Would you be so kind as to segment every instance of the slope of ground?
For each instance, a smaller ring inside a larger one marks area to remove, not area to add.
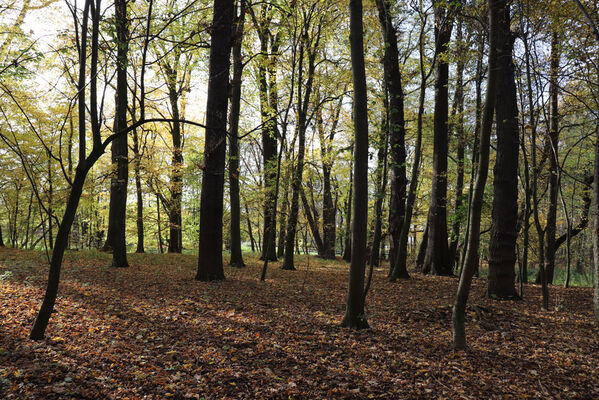
[[[183,255],[130,255],[130,269],[110,269],[110,255],[86,252],[70,253],[66,258],[59,297],[44,341],[32,342],[27,337],[44,293],[47,270],[44,254],[0,248],[0,399],[230,399],[291,398],[479,399],[530,398],[599,399],[599,334],[592,322],[591,289],[551,287],[552,311],[540,312],[540,289],[533,285],[525,286],[525,302],[500,302],[484,299],[485,280],[475,280],[472,294],[467,326],[470,349],[466,352],[452,351],[450,329],[451,305],[458,280],[413,274],[413,279],[388,284],[383,270],[376,271],[366,306],[371,329],[356,332],[338,327],[343,314],[347,285],[348,265],[342,262],[324,262],[316,258],[297,257],[298,271],[280,271],[278,262],[271,265],[266,283],[258,282],[260,264],[255,258],[247,257],[248,269],[226,269],[227,281],[204,284],[193,280],[197,258]]]

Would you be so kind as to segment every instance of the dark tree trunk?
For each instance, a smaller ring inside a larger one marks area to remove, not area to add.
[[[68,244],[70,230],[72,226],[88,172],[104,151],[105,147],[102,143],[100,127],[97,110],[97,95],[96,76],[98,61],[98,41],[101,12],[100,7],[100,0],[93,4],[93,0],[87,0],[84,6],[83,15],[81,19],[81,32],[80,42],[78,91],[79,111],[79,161],[71,187],[63,217],[58,230],[49,268],[48,281],[44,299],[32,328],[30,335],[31,340],[43,340],[50,317],[54,310],[55,301],[58,293],[62,260]],[[92,18],[91,54],[90,61],[91,78],[89,83],[90,97],[90,116],[93,139],[93,149],[87,158],[86,155],[86,106],[85,102],[86,90],[86,70],[88,38],[87,33],[90,10]]]
[[[3,241],[2,228],[0,224],[0,247],[5,247],[4,240]]]
[[[248,230],[248,234],[250,238],[251,248],[253,254],[256,250],[255,240],[253,235],[251,221],[249,215],[249,210],[247,206],[247,204],[245,204],[246,217],[247,221]]]
[[[116,172],[111,179],[111,185],[109,211],[109,229],[106,243],[112,248],[113,256],[112,267],[128,267],[126,252],[126,214],[128,171],[128,154],[127,135],[120,135],[112,143],[112,161],[116,168]],[[115,113],[114,132],[123,131],[127,126],[127,59],[129,35],[128,31],[127,0],[116,0],[115,5],[115,26],[117,42],[117,85],[115,99],[116,108]]]
[[[499,52],[498,61],[498,82],[496,103],[497,139],[497,149],[496,162],[494,168],[494,193],[489,250],[489,271],[487,295],[493,298],[506,299],[518,298],[515,288],[515,274],[518,204],[518,166],[519,136],[517,98],[512,54],[515,37],[510,30],[510,15],[509,2],[505,2],[504,6],[500,8],[497,27]]]
[[[503,47],[497,31],[504,15],[509,12],[507,0],[489,0],[489,34],[490,38],[489,61],[489,70],[484,112],[482,118],[480,132],[480,141],[478,163],[470,210],[469,228],[470,232],[466,253],[464,267],[460,278],[455,301],[453,306],[452,317],[453,344],[456,349],[466,349],[465,322],[465,312],[473,276],[478,268],[478,254],[480,242],[480,225],[484,193],[489,167],[489,160],[490,142],[495,104],[498,100],[497,93],[501,71],[497,67],[497,60],[502,54]]]
[[[447,170],[448,148],[448,82],[449,68],[448,59],[444,55],[448,49],[453,23],[452,10],[441,4],[435,4],[435,53],[437,57],[435,69],[435,97],[434,130],[433,174],[428,217],[428,239],[423,268],[423,272],[429,272],[435,275],[452,275],[453,271],[452,261],[449,254],[447,224]]]
[[[422,153],[421,149],[423,128],[423,120],[426,92],[426,84],[432,70],[427,74],[425,71],[424,59],[425,45],[425,32],[426,26],[425,21],[422,21],[420,29],[419,42],[419,59],[421,82],[419,93],[419,104],[417,118],[417,133],[416,142],[414,150],[414,158],[411,170],[411,178],[406,201],[405,216],[399,239],[398,253],[396,259],[392,261],[390,253],[390,280],[393,281],[399,278],[406,279],[410,277],[407,268],[408,242],[413,212],[416,199]],[[421,247],[423,249],[422,256],[420,254],[416,263],[419,270],[424,261],[424,248],[426,250],[427,228],[423,235],[423,241]]]
[[[135,156],[134,167],[134,171],[136,190],[136,214],[137,236],[137,244],[136,253],[145,253],[144,244],[144,231],[142,187],[141,182],[141,169],[140,165],[141,161],[141,157],[139,147],[139,140],[137,130],[134,130],[133,135],[133,149]]]
[[[404,106],[404,98],[401,73],[399,68],[398,55],[397,33],[393,23],[393,17],[390,12],[393,2],[389,0],[376,0],[380,24],[385,45],[384,60],[384,72],[389,98],[388,128],[389,132],[391,165],[390,163],[391,177],[389,212],[390,260],[392,266],[397,257],[402,226],[405,218],[406,187],[407,183],[406,172],[406,164]]]
[[[158,248],[161,254],[164,253],[161,227],[161,223],[160,202],[160,197],[157,192],[156,196],[156,200],[157,220],[157,232]]]
[[[230,265],[236,267],[245,267],[242,254],[241,245],[241,225],[239,187],[240,164],[239,161],[239,142],[238,138],[241,95],[241,85],[243,66],[241,53],[245,18],[245,0],[241,0],[239,6],[239,15],[235,17],[235,30],[233,47],[232,51],[233,65],[233,74],[231,84],[231,104],[229,118],[229,128],[230,132],[229,143],[229,173],[230,207],[230,230],[231,250]]]
[[[222,258],[223,225],[222,221],[223,211],[224,177],[225,161],[229,73],[232,38],[232,28],[234,4],[233,0],[214,0],[213,17],[211,29],[211,36],[209,78],[206,113],[206,135],[204,151],[205,166],[203,170],[200,215],[199,251],[198,268],[195,280],[207,281],[224,279],[224,274]]]
[[[276,182],[277,144],[278,131],[277,118],[278,98],[276,80],[276,67],[278,47],[278,42],[271,33],[269,29],[270,17],[266,17],[269,12],[269,5],[265,4],[261,8],[260,22],[252,12],[252,16],[260,41],[260,61],[258,67],[258,80],[262,129],[261,139],[262,145],[264,184],[264,203],[263,207],[264,217],[263,242],[261,260],[265,260],[265,251],[272,249],[269,255],[270,261],[277,261],[277,256],[275,250],[276,235],[270,233],[276,230],[276,215],[273,211],[275,200],[274,195]],[[267,246],[267,239],[272,241]],[[271,40],[271,44],[269,53],[269,44]]]
[[[172,117],[174,120],[171,124],[171,135],[173,148],[171,176],[171,197],[168,203],[169,230],[168,253],[182,253],[182,217],[181,213],[182,197],[182,172],[183,164],[182,141],[179,105],[179,100],[180,96],[176,86],[176,72],[169,69],[167,73],[168,88],[171,107]]]
[[[369,264],[371,268],[378,267],[380,262],[380,253],[382,233],[383,209],[383,204],[386,191],[387,171],[388,138],[387,129],[387,118],[388,112],[386,112],[379,137],[377,156],[377,165],[375,183],[376,190],[375,201],[375,208],[374,212],[375,224],[372,242],[370,249],[370,257]],[[388,106],[387,102],[384,103]]]
[[[553,280],[555,264],[556,239],[557,207],[559,184],[558,174],[559,162],[558,151],[559,139],[558,80],[560,58],[559,49],[559,40],[558,31],[552,32],[551,46],[549,88],[550,104],[550,118],[549,139],[547,146],[549,162],[548,191],[548,206],[546,219],[545,262],[545,277],[547,284],[552,284]]]
[[[354,96],[353,103],[354,113],[354,195],[352,245],[348,294],[345,315],[341,325],[347,327],[355,329],[367,328],[368,324],[364,311],[364,277],[367,254],[367,232],[368,198],[368,124],[367,93],[363,43],[362,0],[350,0],[350,41]]]
[[[347,262],[351,262],[351,217],[352,205],[353,183],[353,170],[350,174],[349,190],[348,197],[346,201],[345,213],[346,219],[345,229],[344,236],[345,237],[344,244],[344,248],[343,259]],[[353,169],[353,164],[354,160],[353,153],[353,145],[352,148],[352,171]]]
[[[458,245],[460,241],[460,229],[462,222],[462,203],[464,180],[464,162],[466,142],[466,138],[464,128],[464,100],[463,77],[465,62],[465,51],[463,40],[463,23],[461,17],[458,23],[456,40],[458,48],[457,53],[456,81],[455,98],[455,105],[454,110],[457,115],[457,121],[454,126],[457,143],[457,171],[455,195],[455,205],[450,246],[449,251],[450,259],[453,264],[458,264]]]

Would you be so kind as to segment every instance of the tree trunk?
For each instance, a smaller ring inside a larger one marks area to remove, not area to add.
[[[353,172],[350,171],[349,193],[346,202],[345,212],[346,220],[344,236],[345,237],[344,246],[343,260],[347,262],[351,262],[351,224],[352,199],[353,189]],[[352,165],[352,171],[354,159],[353,154],[353,145],[352,148],[351,153]]]
[[[449,68],[448,59],[444,55],[448,49],[453,23],[453,11],[442,4],[435,4],[435,53],[437,57],[435,69],[435,97],[434,130],[433,174],[428,217],[428,240],[423,267],[423,271],[438,275],[452,275],[453,271],[452,261],[449,254],[447,224],[447,170],[448,148],[448,86]]]
[[[455,106],[454,110],[457,115],[457,123],[454,125],[457,143],[457,171],[455,195],[455,204],[449,253],[452,264],[458,265],[458,245],[460,241],[460,229],[462,222],[462,203],[464,180],[464,162],[466,142],[466,138],[464,128],[464,101],[463,78],[465,63],[465,52],[463,40],[463,23],[460,16],[458,24],[456,40],[458,48],[457,53],[456,81],[455,98]]]
[[[372,243],[371,247],[369,264],[371,268],[378,267],[380,263],[380,253],[382,230],[383,207],[383,203],[386,191],[387,171],[388,138],[386,124],[387,119],[385,115],[385,121],[382,125],[382,129],[379,136],[377,160],[377,166],[375,182],[376,188],[376,195],[374,215],[375,219],[375,225]]]
[[[168,203],[169,230],[168,253],[182,253],[182,217],[181,213],[182,199],[182,174],[183,162],[182,143],[181,124],[178,120],[180,119],[179,104],[180,96],[176,86],[177,76],[174,70],[168,68],[167,77],[168,87],[172,116],[174,120],[171,124],[171,135],[173,148],[171,176],[171,197]]]
[[[137,237],[137,244],[136,253],[145,253],[144,242],[144,231],[143,208],[143,195],[141,181],[141,169],[140,165],[141,161],[141,156],[139,152],[139,142],[137,130],[134,130],[133,135],[133,140],[134,144],[133,149],[135,156],[134,171],[136,190],[136,215]]]
[[[367,255],[366,247],[367,242],[368,186],[368,124],[367,93],[363,43],[362,0],[350,0],[350,41],[354,96],[353,102],[354,130],[354,192],[353,222],[351,261],[348,294],[345,315],[341,325],[354,329],[368,328],[368,324],[364,312],[364,304],[365,300],[363,296],[365,267]]]
[[[478,255],[480,240],[480,225],[484,193],[489,167],[489,158],[490,142],[495,104],[498,100],[496,93],[501,71],[497,67],[497,60],[502,54],[503,44],[499,39],[498,29],[502,19],[509,10],[507,0],[489,0],[489,32],[490,40],[489,59],[488,63],[489,67],[485,105],[480,131],[479,161],[470,209],[469,227],[470,232],[463,271],[460,277],[457,293],[452,312],[452,328],[454,349],[466,349],[465,322],[465,312],[473,276],[478,266]]]
[[[425,21],[422,21],[420,29],[419,42],[419,60],[421,81],[419,97],[419,103],[417,119],[417,131],[416,142],[414,150],[414,158],[411,170],[411,178],[406,201],[405,216],[400,234],[398,251],[396,259],[392,261],[390,253],[390,280],[393,281],[399,278],[406,279],[410,277],[407,268],[408,242],[413,212],[416,199],[422,153],[421,147],[422,143],[423,124],[423,120],[426,92],[426,84],[432,70],[427,74],[425,71],[424,61],[425,43],[425,30],[426,26]],[[427,229],[424,231],[422,249],[426,248]],[[425,258],[423,257],[417,261],[417,269],[421,266]]]
[[[384,74],[389,96],[389,105],[388,122],[391,162],[390,166],[391,176],[389,212],[390,260],[392,266],[397,257],[402,226],[404,222],[405,214],[406,190],[407,181],[406,174],[405,126],[404,115],[404,98],[401,73],[399,67],[398,54],[397,33],[393,23],[393,17],[390,12],[393,2],[389,0],[377,0],[378,15],[384,41]]]
[[[558,174],[559,160],[558,154],[559,140],[559,125],[558,96],[559,92],[558,83],[559,64],[560,60],[559,49],[559,37],[557,31],[553,31],[551,41],[551,53],[549,86],[550,106],[550,117],[549,140],[547,144],[549,163],[548,192],[548,207],[546,220],[545,261],[545,278],[547,283],[552,285],[555,265],[555,258],[557,211],[557,206],[559,186]]]
[[[512,54],[515,37],[510,30],[510,16],[509,3],[505,2],[504,6],[500,8],[500,14],[497,25],[499,53],[498,58],[498,83],[496,104],[497,138],[497,149],[496,162],[494,168],[494,193],[489,250],[489,270],[487,295],[492,298],[507,299],[519,298],[515,288],[515,274],[518,204],[518,163],[519,141],[518,113],[514,69]]]
[[[5,247],[4,241],[3,239],[2,228],[0,224],[0,247]]]
[[[128,171],[128,154],[127,135],[121,135],[113,141],[112,150],[113,164],[116,164],[116,176],[111,177],[111,189],[109,209],[109,228],[107,241],[113,252],[112,267],[129,267],[126,252],[126,214]],[[115,99],[115,113],[114,132],[123,131],[127,126],[127,65],[128,61],[127,57],[129,36],[127,14],[127,0],[116,0],[115,5],[115,26],[118,45],[117,52],[117,85]]]
[[[233,65],[233,74],[231,84],[231,102],[229,118],[229,128],[230,132],[229,143],[229,183],[230,205],[230,230],[231,250],[230,265],[236,267],[245,267],[242,254],[241,245],[241,225],[239,187],[240,164],[239,161],[239,142],[238,138],[241,95],[241,85],[243,66],[241,53],[245,18],[245,0],[241,0],[239,6],[239,15],[235,17],[235,30],[233,47],[232,51]]]
[[[223,226],[222,220],[223,212],[224,179],[226,140],[228,94],[230,58],[232,41],[232,28],[234,4],[233,0],[214,0],[211,34],[210,59],[206,114],[206,135],[204,151],[205,166],[203,170],[200,215],[199,249],[198,268],[195,280],[207,281],[224,279],[222,256]]]

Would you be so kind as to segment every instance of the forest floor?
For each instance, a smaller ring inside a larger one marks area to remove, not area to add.
[[[344,312],[348,275],[348,264],[297,256],[297,271],[280,271],[280,263],[272,263],[265,283],[258,280],[261,265],[257,259],[246,255],[249,267],[241,269],[226,268],[226,281],[207,283],[193,281],[197,258],[189,255],[130,255],[130,269],[110,269],[110,254],[71,251],[65,259],[59,297],[44,341],[34,342],[27,338],[44,293],[47,273],[44,253],[0,248],[0,399],[258,399],[262,398],[293,399],[349,398],[354,399],[481,399],[528,398],[599,399],[599,334],[592,321],[592,289],[550,287],[552,311],[540,311],[540,287],[526,284],[524,301],[495,301],[484,298],[485,280],[475,278],[468,315],[467,326],[469,350],[453,351],[450,327],[451,307],[458,279],[412,274],[412,279],[390,284],[383,269],[376,270],[366,306],[370,330],[354,331],[338,326]]]

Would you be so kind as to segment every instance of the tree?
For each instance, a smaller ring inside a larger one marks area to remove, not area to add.
[[[388,125],[390,145],[390,152],[391,188],[389,207],[390,263],[394,264],[397,258],[401,231],[405,216],[406,188],[407,181],[406,174],[405,126],[404,113],[404,98],[401,72],[399,68],[398,54],[397,33],[393,23],[393,18],[391,12],[392,2],[388,0],[377,0],[376,4],[384,42],[384,73],[389,99]]]
[[[116,168],[116,175],[111,177],[109,221],[108,237],[106,242],[113,253],[112,267],[129,267],[126,252],[126,214],[128,171],[128,154],[127,135],[122,135],[114,139],[112,146],[112,161]],[[116,60],[117,66],[117,87],[115,97],[116,107],[115,111],[114,132],[119,132],[127,128],[127,94],[128,90],[127,81],[128,45],[129,41],[127,7],[127,0],[115,0],[115,25],[117,52]]]
[[[103,250],[113,252],[113,267],[127,267],[126,248],[126,214],[128,171],[128,154],[127,135],[121,135],[113,141],[111,148],[112,154],[113,172],[111,176],[108,229],[106,241]],[[116,103],[114,129],[116,133],[127,126],[127,71],[128,35],[127,4],[125,0],[115,1],[115,26],[117,53],[117,88],[115,96]],[[92,70],[92,75],[97,71]],[[90,68],[96,68],[93,64]]]
[[[433,174],[428,217],[428,227],[427,244],[423,268],[423,272],[430,272],[436,275],[451,275],[453,271],[453,265],[449,254],[447,224],[447,168],[448,146],[448,114],[449,110],[448,99],[448,88],[449,66],[445,53],[450,42],[453,23],[453,15],[455,11],[452,6],[439,2],[435,4],[435,53],[436,57],[435,86],[434,137]]]
[[[368,209],[368,119],[366,78],[364,58],[362,8],[362,0],[350,0],[349,4],[350,14],[350,44],[352,67],[354,96],[353,100],[354,116],[354,172],[353,176],[354,184],[353,223],[350,273],[348,292],[345,315],[341,324],[343,326],[355,329],[368,328],[368,323],[364,314],[364,274],[367,255],[366,246],[366,233]]]
[[[196,280],[207,281],[224,279],[222,256],[223,232],[223,207],[225,152],[227,131],[226,131],[230,58],[231,53],[234,6],[233,0],[214,0],[211,36],[209,79],[206,112],[206,137],[204,149],[204,160],[200,212],[199,255]]]
[[[456,349],[466,349],[465,322],[465,312],[473,276],[478,266],[478,255],[480,243],[480,227],[484,192],[489,168],[489,155],[491,134],[499,81],[498,59],[506,48],[500,40],[506,38],[499,35],[499,29],[509,10],[508,0],[489,0],[489,34],[490,40],[488,62],[487,90],[480,131],[480,138],[477,173],[470,206],[469,231],[464,267],[460,277],[458,288],[452,311],[452,322],[453,344]]]
[[[229,141],[229,183],[230,205],[230,228],[231,252],[230,265],[237,267],[241,267],[245,266],[243,259],[241,247],[241,222],[240,209],[239,186],[240,165],[239,160],[239,121],[241,101],[241,89],[243,65],[241,52],[245,19],[245,0],[240,0],[239,5],[239,14],[234,16],[234,25],[235,29],[233,47],[232,46],[233,69],[231,84],[231,103],[229,117],[229,128],[230,132]]]
[[[489,271],[487,295],[493,298],[509,299],[518,297],[515,288],[515,272],[518,207],[518,173],[519,135],[517,100],[514,66],[512,58],[512,54],[515,37],[510,30],[510,3],[506,2],[500,9],[501,13],[497,21],[498,46],[500,47],[497,63],[498,72],[497,97],[495,105],[496,111],[497,139],[497,155],[494,170],[494,178],[493,183],[494,191],[489,250]]]

